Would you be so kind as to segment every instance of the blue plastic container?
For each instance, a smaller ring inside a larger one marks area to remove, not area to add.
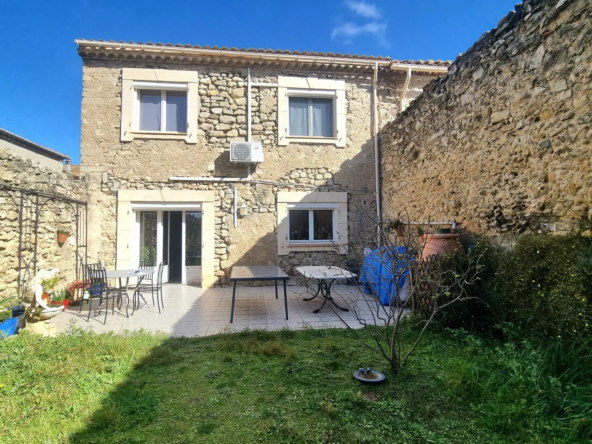
[[[14,306],[16,307],[12,307],[12,318],[16,318],[17,320],[17,332],[23,327],[23,323],[25,316],[25,307],[19,306]]]
[[[8,318],[2,323],[0,323],[0,339],[3,338],[16,334],[18,319],[16,318]]]

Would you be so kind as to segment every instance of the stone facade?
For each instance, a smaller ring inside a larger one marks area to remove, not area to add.
[[[587,0],[525,0],[454,62],[448,74],[432,82],[414,103],[381,131],[382,177],[385,215],[395,217],[402,211],[412,220],[455,220],[464,224],[470,231],[493,233],[536,232],[546,226],[559,231],[570,229],[576,222],[592,219],[592,4]]]
[[[118,190],[212,190],[216,192],[215,209],[215,274],[219,283],[225,283],[231,266],[237,264],[261,265],[290,263],[290,270],[300,262],[325,263],[327,254],[310,251],[279,258],[276,231],[276,196],[278,191],[301,190],[346,191],[351,193],[348,208],[351,224],[363,229],[360,209],[374,214],[374,142],[371,127],[372,99],[372,72],[359,73],[260,67],[251,68],[252,82],[276,84],[280,75],[345,80],[347,141],[345,148],[315,143],[291,143],[286,146],[278,146],[278,106],[277,87],[252,87],[252,139],[262,143],[266,160],[252,169],[252,181],[248,183],[189,181],[170,181],[169,177],[247,177],[247,166],[229,163],[229,141],[247,140],[247,69],[193,64],[116,60],[84,57],[82,106],[81,171],[102,185],[91,194],[90,232],[95,234],[91,247],[91,255],[103,258],[110,265],[115,265],[117,223],[116,206]],[[120,139],[122,77],[122,68],[155,68],[165,70],[190,70],[198,73],[199,110],[197,144],[192,144],[181,140],[139,139],[124,143]],[[378,87],[380,126],[399,112],[401,91],[405,82],[406,72],[386,70],[379,78]],[[424,86],[438,74],[416,74],[407,93],[408,98],[415,98]],[[233,186],[237,188],[238,206],[246,207],[238,218],[237,227],[233,223]]]
[[[57,268],[61,271],[58,275],[63,285],[72,282],[76,277],[75,208],[64,201],[54,200],[46,203],[46,197],[40,197],[40,203],[44,204],[40,212],[38,230],[35,232],[35,194],[27,194],[24,198],[22,241],[23,261],[21,267],[25,276],[25,262],[29,264],[32,278],[35,236],[37,239],[37,268]],[[88,182],[80,180],[71,174],[54,170],[29,159],[25,159],[0,149],[0,185],[7,185],[83,201],[87,199]],[[17,295],[19,232],[20,193],[0,187],[0,298]],[[69,230],[72,234],[62,246],[57,242],[57,229]]]

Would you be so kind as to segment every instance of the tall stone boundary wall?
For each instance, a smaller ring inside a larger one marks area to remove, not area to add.
[[[65,285],[73,281],[76,274],[75,209],[61,200],[51,201],[44,205],[40,213],[38,230],[35,232],[35,195],[26,195],[24,201],[23,234],[22,238],[23,264],[28,263],[32,274],[35,236],[37,239],[37,261],[38,269],[49,268],[58,268],[60,283]],[[0,150],[0,184],[35,190],[39,192],[85,201],[87,196],[88,182],[81,180],[69,173],[56,172],[37,163]],[[0,188],[0,298],[15,296],[17,292],[19,232],[20,193]],[[58,244],[57,229],[66,229],[74,234],[62,245]],[[39,199],[44,202],[44,198]]]
[[[418,99],[394,121],[384,127],[380,134],[384,212],[391,219],[401,213],[413,220],[455,220],[463,223],[471,231],[491,234],[537,232],[547,226],[558,231],[567,230],[592,216],[592,3],[588,0],[526,0],[499,22],[498,27],[486,33],[451,66],[448,74],[432,82]]]
[[[291,143],[287,146],[277,146],[277,88],[252,87],[252,137],[263,144],[265,161],[252,169],[252,180],[266,183],[237,183],[238,206],[246,205],[246,215],[239,216],[236,228],[233,222],[233,184],[221,182],[170,182],[170,176],[247,177],[247,166],[229,163],[229,141],[245,140],[247,133],[246,110],[246,68],[228,68],[197,65],[161,64],[159,69],[190,70],[198,72],[199,115],[198,144],[188,144],[183,141],[146,139],[124,142],[120,141],[121,97],[121,72],[124,67],[144,68],[156,66],[142,63],[117,60],[84,60],[83,82],[81,156],[83,173],[92,178],[90,202],[91,257],[104,259],[108,266],[115,266],[117,220],[116,207],[118,190],[216,190],[215,273],[219,283],[226,283],[232,265],[261,265],[276,264],[295,276],[294,267],[301,265],[337,264],[334,252],[295,252],[278,257],[276,197],[278,191],[300,190],[346,191],[351,194],[348,205],[349,233],[359,232],[375,213],[374,182],[374,143],[371,130],[372,90],[372,74],[306,71],[284,68],[273,69],[253,68],[251,74],[253,83],[277,83],[280,74],[345,80],[346,85],[347,143],[344,149],[333,145]],[[380,122],[387,123],[399,112],[400,99],[406,76],[405,72],[394,72],[379,81],[378,88]],[[412,78],[407,95],[409,99],[415,98],[435,75],[418,75]]]

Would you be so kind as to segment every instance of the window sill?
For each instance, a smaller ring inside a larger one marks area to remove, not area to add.
[[[183,140],[187,139],[188,135],[187,133],[169,132],[163,132],[135,131],[131,133],[134,138],[145,139],[158,139],[179,140]]]
[[[286,140],[290,143],[307,143],[330,144],[337,144],[340,139],[337,137],[323,137],[301,136],[286,136]]]
[[[288,244],[288,247],[291,248],[306,247],[304,248],[318,247],[322,248],[335,247],[339,247],[339,244],[333,243],[310,243],[306,244]]]

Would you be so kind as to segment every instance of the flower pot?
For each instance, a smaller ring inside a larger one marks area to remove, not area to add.
[[[403,235],[403,227],[398,227],[396,228],[395,229],[396,234],[398,237],[402,237]]]
[[[43,293],[41,297],[41,299],[47,303],[49,303],[50,299],[50,294],[48,293]]]
[[[422,259],[427,259],[431,256],[439,254],[452,253],[457,247],[457,243],[456,241],[461,235],[456,233],[452,234],[425,234],[421,236],[421,240],[424,245],[422,253]]]
[[[62,244],[66,242],[69,236],[70,235],[66,233],[62,233],[58,232],[58,243]]]
[[[62,301],[64,307],[62,311],[66,311],[67,307],[68,309],[69,303],[71,301],[67,300],[63,300],[65,301]]]

